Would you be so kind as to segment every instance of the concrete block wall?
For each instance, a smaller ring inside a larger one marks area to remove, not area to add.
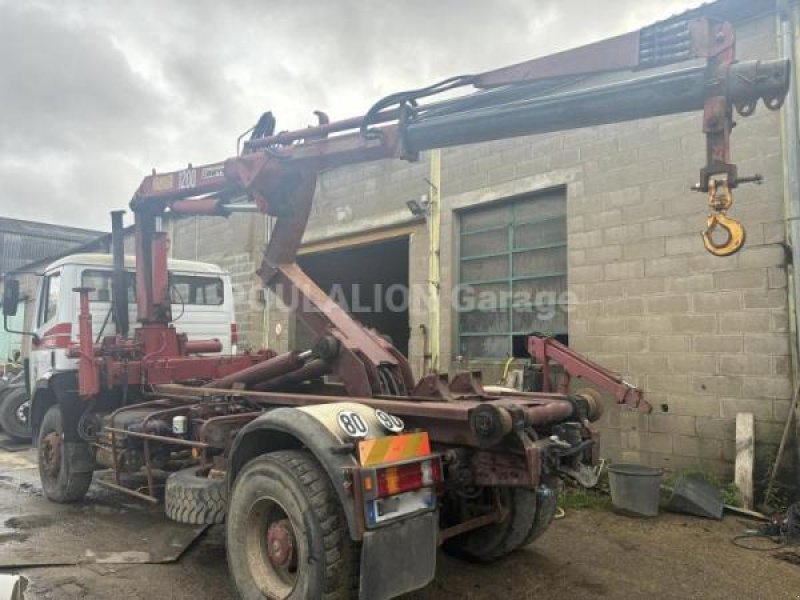
[[[736,412],[752,412],[756,415],[759,458],[766,460],[778,439],[791,397],[786,274],[783,249],[784,233],[783,183],[779,115],[760,107],[756,115],[740,121],[733,135],[733,158],[743,174],[762,173],[767,184],[736,189],[733,215],[747,227],[747,248],[731,258],[716,258],[703,251],[700,233],[705,224],[706,198],[688,191],[706,157],[701,114],[688,114],[446,150],[443,156],[443,195],[450,214],[443,218],[443,239],[457,239],[457,218],[451,211],[564,184],[567,191],[569,265],[569,289],[575,301],[569,316],[570,345],[623,375],[644,390],[655,410],[648,416],[612,408],[603,419],[603,455],[610,458],[675,468],[702,467],[729,476],[735,454],[734,427]],[[738,57],[777,55],[773,21],[769,18],[738,26]],[[443,271],[458,264],[454,242],[442,257]],[[456,335],[452,312],[443,329],[454,349]],[[483,366],[496,373],[498,365],[471,362],[470,367]],[[456,272],[447,274],[451,284],[457,282]]]
[[[729,476],[734,456],[734,422],[737,411],[755,413],[759,457],[769,453],[778,437],[791,398],[786,272],[781,245],[784,241],[782,167],[779,116],[760,107],[756,115],[738,121],[731,149],[742,174],[762,173],[767,179],[765,186],[745,186],[736,191],[733,213],[747,228],[747,248],[733,257],[717,258],[704,252],[699,234],[705,225],[706,199],[688,191],[706,157],[699,113],[447,149],[442,151],[441,365],[452,365],[457,353],[451,290],[458,280],[457,253],[458,210],[558,186],[566,189],[568,220],[569,288],[575,300],[569,316],[570,344],[643,388],[655,410],[650,416],[611,408],[601,421],[605,457],[676,468],[698,466]],[[409,222],[405,202],[427,192],[428,156],[415,163],[388,161],[328,171],[321,178],[305,242],[333,239]],[[237,276],[237,307],[243,335],[255,347],[267,340],[279,351],[291,345],[293,322],[279,301],[271,299],[269,312],[249,299],[260,283],[250,274],[258,263],[265,232],[254,216],[239,216],[229,221],[203,220],[199,226],[188,221],[177,226],[176,256],[219,262]],[[738,56],[766,58],[777,54],[773,18],[738,25]],[[427,281],[427,232],[420,226],[410,238],[410,284]],[[418,325],[426,322],[426,313],[411,304],[411,361],[416,371],[421,363],[422,343]],[[497,374],[497,364],[473,364],[469,367],[485,366]]]

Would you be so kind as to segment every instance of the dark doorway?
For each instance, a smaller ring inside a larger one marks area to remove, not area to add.
[[[395,347],[407,357],[410,335],[408,306],[409,262],[409,238],[405,237],[342,249],[298,256],[298,264],[320,288],[346,307],[354,317],[363,324],[390,338]],[[313,334],[298,320],[294,346],[299,349],[311,347],[315,340]]]

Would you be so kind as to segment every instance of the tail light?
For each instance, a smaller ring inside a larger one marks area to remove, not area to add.
[[[440,457],[428,455],[425,459],[409,462],[390,464],[363,470],[361,476],[364,504],[364,514],[367,527],[374,527],[386,522],[395,520],[435,508],[436,502],[436,487],[442,480],[442,471]]]
[[[238,335],[238,327],[236,323],[230,323],[230,342],[232,346],[237,345],[239,340]]]
[[[395,466],[390,466],[376,469],[377,496],[383,498],[419,489],[425,487],[431,487],[441,482],[441,467],[439,458],[435,457],[421,461]]]

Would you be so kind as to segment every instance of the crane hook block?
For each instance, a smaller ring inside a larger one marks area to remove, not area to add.
[[[732,255],[741,249],[744,245],[746,236],[744,228],[737,220],[730,218],[723,213],[713,213],[708,216],[706,229],[702,234],[704,245],[707,251],[716,256],[724,257]],[[712,237],[716,228],[722,228],[727,234],[725,240],[718,244]]]

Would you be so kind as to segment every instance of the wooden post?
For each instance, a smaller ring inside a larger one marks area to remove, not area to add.
[[[736,419],[736,451],[735,474],[735,482],[741,494],[744,508],[750,510],[754,509],[753,488],[754,446],[754,417],[752,413],[738,413]]]

